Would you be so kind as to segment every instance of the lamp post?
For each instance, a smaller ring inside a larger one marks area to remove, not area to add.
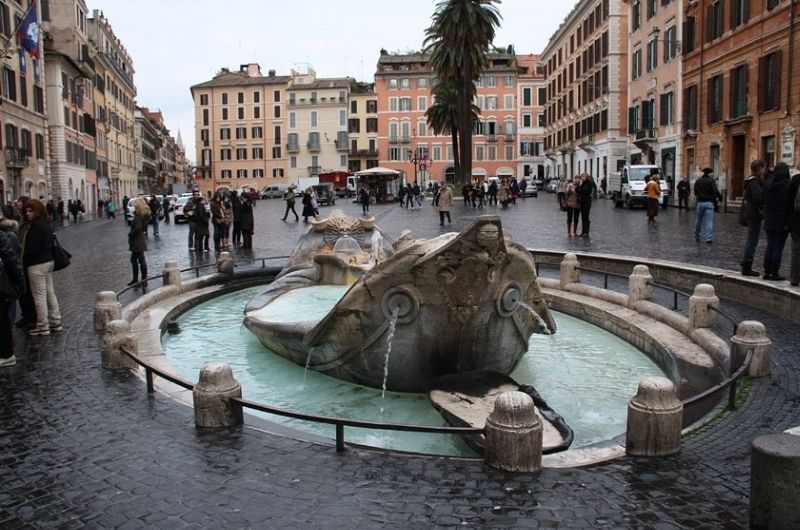
[[[415,151],[413,154],[409,150],[409,154],[411,154],[411,160],[414,166],[414,181],[417,185],[417,175],[418,165],[420,170],[424,170],[426,168],[426,164],[427,158],[425,153],[421,154]]]

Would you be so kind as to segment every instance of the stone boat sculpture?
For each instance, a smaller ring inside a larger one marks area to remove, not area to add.
[[[330,218],[314,222],[309,232],[302,237],[288,264],[266,291],[252,300],[245,309],[245,325],[272,351],[304,366],[347,381],[381,389],[385,381],[388,390],[412,392],[429,391],[432,380],[450,374],[488,370],[508,375],[527,351],[531,333],[554,333],[556,328],[538,285],[535,264],[529,252],[504,234],[499,216],[480,217],[463,233],[448,233],[428,240],[414,240],[407,231],[392,245],[374,225],[374,219],[357,219],[335,211]],[[319,320],[289,323],[269,322],[258,317],[262,309],[287,291],[301,287],[327,284],[352,285],[328,314]],[[391,335],[391,353],[387,356],[388,340]]]

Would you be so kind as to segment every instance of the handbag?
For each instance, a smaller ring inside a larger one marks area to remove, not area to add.
[[[55,234],[53,234],[53,246],[52,250],[54,259],[54,271],[58,271],[63,269],[69,266],[72,255],[60,245],[57,238]]]

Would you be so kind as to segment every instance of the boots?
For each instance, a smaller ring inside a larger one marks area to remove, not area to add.
[[[136,263],[135,262],[132,266],[132,277],[133,279],[126,285],[131,286],[137,283],[138,281],[139,276],[138,272],[138,267]]]
[[[741,269],[742,267],[741,274],[744,276],[754,277],[761,276],[759,272],[752,269],[752,261],[743,261],[741,264]]]
[[[772,280],[772,262],[765,259],[763,263],[764,273],[762,277],[763,279],[768,280]]]
[[[779,261],[775,261],[777,262],[772,262],[773,269],[772,270],[772,275],[771,280],[774,281],[784,281],[787,279],[783,276],[781,276],[779,270],[780,270],[781,262]]]
[[[142,287],[147,287],[147,283],[146,278],[147,280],[147,274],[148,270],[146,265],[142,265],[141,268],[142,283]]]

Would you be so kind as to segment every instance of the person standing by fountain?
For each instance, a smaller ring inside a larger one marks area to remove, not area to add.
[[[577,177],[574,181],[568,183],[565,188],[565,200],[567,215],[567,221],[568,237],[578,236],[577,230],[580,214],[580,207],[578,195],[578,187],[581,183]]]
[[[254,217],[253,213],[254,203],[249,194],[244,193],[235,201],[239,203],[239,227],[241,231],[241,240],[243,249],[252,249],[252,237],[254,230]]]
[[[747,227],[747,232],[741,264],[741,275],[746,276],[757,277],[761,273],[752,269],[756,250],[762,225],[763,215],[763,205],[762,180],[765,169],[765,162],[758,159],[751,162],[751,172],[744,182],[743,198],[741,207],[740,224],[744,222]]]
[[[711,175],[713,171],[711,167],[707,167],[702,170],[702,176],[694,183],[694,192],[697,201],[696,208],[696,218],[694,236],[696,241],[700,241],[700,230],[702,225],[705,224],[705,232],[706,242],[710,244],[713,240],[713,221],[716,202],[722,199],[721,194],[714,179]]]
[[[24,292],[26,287],[23,268],[17,252],[18,242],[15,232],[17,224],[13,220],[5,218],[4,213],[0,213],[0,263],[10,284],[11,289],[0,298],[0,368],[16,364],[13,343],[13,329],[14,311],[18,295]]]
[[[790,182],[786,206],[786,222],[791,238],[790,267],[790,285],[795,286],[800,285],[800,170],[793,170]]]
[[[282,219],[285,222],[290,211],[295,215],[296,221],[299,221],[299,217],[295,209],[295,198],[296,196],[294,186],[290,186],[284,194],[284,199],[286,203],[286,207],[284,215]]]
[[[691,187],[689,183],[688,175],[684,175],[681,179],[677,185],[679,207],[679,211],[685,207],[687,210],[689,209],[688,202]]]
[[[200,252],[209,252],[209,213],[206,209],[205,200],[198,191],[194,200],[195,237],[195,251]]]
[[[232,237],[234,246],[238,245],[242,243],[241,214],[241,207],[245,198],[250,196],[248,192],[242,192],[240,197],[234,189],[229,195],[232,217]]]
[[[590,231],[590,212],[592,204],[592,200],[597,191],[596,186],[589,174],[584,172],[580,176],[579,198],[581,217],[581,232],[580,237],[588,238]]]
[[[147,203],[144,199],[136,199],[134,205],[134,213],[128,237],[131,255],[130,259],[132,267],[132,279],[128,284],[129,287],[135,284],[139,281],[139,276],[140,270],[142,282],[146,279],[148,269],[145,257],[145,253],[147,249],[146,240],[147,228],[152,212]]]
[[[359,192],[359,201],[362,206],[362,213],[365,217],[369,211],[369,204],[370,200],[369,193],[366,187],[362,186]]]
[[[789,166],[782,162],[776,165],[772,175],[763,183],[763,224],[767,237],[767,245],[764,258],[764,272],[763,279],[774,281],[782,281],[787,279],[779,274],[783,251],[788,234],[786,227],[786,211],[788,199],[789,181]]]
[[[645,186],[644,190],[646,198],[646,208],[648,223],[655,223],[656,219],[655,219],[658,215],[659,203],[658,203],[661,191],[657,170],[653,170],[649,180]]]
[[[440,222],[440,226],[443,226],[445,217],[447,218],[448,224],[451,224],[450,210],[453,204],[453,195],[450,187],[446,182],[442,184],[438,200],[438,207]]]

